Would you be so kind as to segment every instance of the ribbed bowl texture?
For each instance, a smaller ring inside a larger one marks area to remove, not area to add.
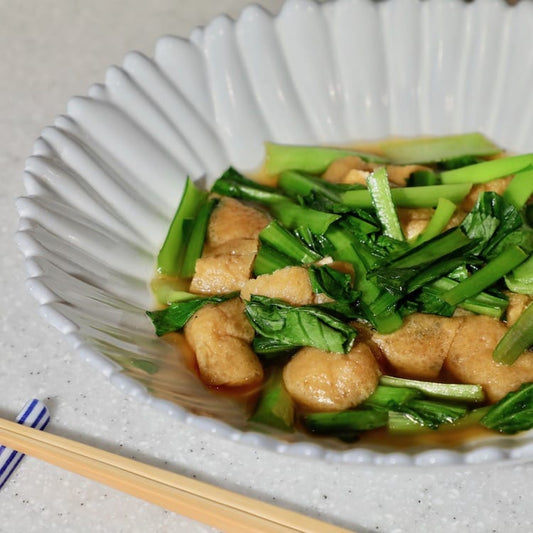
[[[65,113],[42,131],[25,166],[24,181],[27,194],[16,202],[21,220],[16,240],[25,257],[30,292],[38,299],[43,316],[68,337],[77,352],[121,389],[180,420],[240,442],[281,452],[335,461],[381,464],[437,465],[520,459],[533,456],[533,435],[476,441],[454,449],[428,448],[402,450],[374,445],[343,447],[297,433],[287,438],[250,431],[244,409],[230,398],[213,394],[190,372],[178,353],[157,337],[144,311],[155,306],[148,285],[155,268],[155,262],[188,175],[208,185],[231,165],[244,172],[258,168],[264,155],[264,141],[298,144],[344,144],[396,136],[432,135],[479,131],[512,152],[533,152],[533,2],[525,1],[512,8],[502,0],[478,0],[470,4],[455,0],[390,0],[379,2],[352,0],[318,3],[308,0],[289,0],[275,17],[256,5],[248,6],[235,21],[224,15],[193,31],[189,40],[168,35],[158,39],[152,59],[134,51],[126,55],[121,66],[110,66],[103,82],[90,87],[86,96],[72,97]]]

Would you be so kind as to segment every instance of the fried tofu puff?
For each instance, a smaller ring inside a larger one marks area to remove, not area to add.
[[[254,336],[254,331],[244,314],[244,304],[238,297],[216,305],[208,305],[197,311],[184,327],[185,337],[195,353],[199,371],[203,381],[207,384],[215,386],[243,386],[260,384],[263,378],[263,368],[257,356],[251,348],[251,342]]]
[[[356,156],[348,156],[343,158],[338,159],[329,165],[323,175],[324,180],[334,183],[355,184],[366,185],[366,179],[370,173],[383,164],[366,162]],[[397,186],[405,186],[408,178],[413,172],[421,170],[428,170],[428,167],[417,165],[387,165],[386,168],[388,176],[389,182]]]
[[[285,387],[295,402],[305,409],[322,412],[344,410],[356,406],[368,398],[376,388],[380,374],[380,369],[369,347],[364,342],[355,345],[348,354],[343,354],[323,351],[312,347],[306,347],[299,350],[286,365],[283,370],[283,379]]]
[[[215,247],[210,247],[208,251],[197,260],[194,273],[189,290],[195,294],[224,294],[235,291],[239,291],[251,277],[253,265],[258,248],[258,240],[239,238],[222,243]]]
[[[263,212],[245,204],[235,199],[227,197],[223,197],[213,211],[209,222],[206,239],[206,251],[208,254],[211,247],[216,247],[228,241],[236,239],[258,239],[258,235],[269,223],[269,217]]]
[[[404,208],[398,208],[397,211],[399,221],[404,235],[407,240],[412,240],[421,234],[427,226],[433,214],[433,209],[424,209],[420,208],[416,209]]]
[[[280,299],[294,306],[311,304],[315,302],[315,295],[313,292],[307,269],[303,267],[294,266],[290,266],[278,270],[271,274],[263,274],[254,279],[249,280],[243,287],[241,291],[241,297],[245,300],[249,300],[252,294]]]
[[[457,333],[460,324],[459,320],[427,314],[415,313],[406,317],[403,326],[395,332],[388,334],[372,333],[372,340],[381,350],[383,354],[398,376],[415,379],[437,380],[451,345]]]
[[[223,294],[240,290],[252,275],[252,268],[259,245],[258,234],[269,222],[268,216],[259,210],[244,204],[232,198],[222,198],[212,214],[209,221],[204,249],[200,258],[196,262],[194,275],[190,285],[190,292],[197,294]]]
[[[493,352],[497,344],[507,331],[507,327],[497,319],[480,315],[472,315],[460,319],[460,326],[448,352],[444,365],[448,373],[456,379],[465,383],[480,384],[483,388],[489,401],[493,403],[504,397],[507,393],[518,389],[521,384],[533,381],[533,358],[531,353],[525,352],[511,365],[507,365],[495,362],[493,358]]]

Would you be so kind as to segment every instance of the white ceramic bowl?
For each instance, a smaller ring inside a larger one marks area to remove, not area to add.
[[[126,392],[180,419],[235,440],[288,453],[372,464],[428,464],[471,463],[533,456],[533,434],[473,442],[457,449],[421,449],[402,451],[368,446],[343,449],[296,434],[293,442],[248,431],[243,410],[237,404],[209,392],[166,344],[156,337],[144,311],[154,305],[147,284],[154,271],[154,259],[164,238],[187,175],[211,182],[230,164],[243,171],[255,169],[262,160],[264,140],[292,143],[330,144],[382,138],[392,135],[440,134],[481,131],[506,148],[518,152],[533,151],[533,2],[523,2],[511,9],[501,0],[482,0],[467,4],[457,0],[390,0],[383,2],[348,0],[319,4],[306,0],[289,0],[276,18],[254,5],[245,9],[237,21],[221,15],[204,28],[196,29],[188,40],[166,35],[157,42],[153,59],[132,51],[126,56],[121,67],[109,67],[104,83],[91,86],[87,96],[71,98],[66,112],[42,132],[26,165],[24,178],[27,196],[19,199],[20,229],[16,239],[27,260],[30,290],[40,303],[43,315],[66,335],[76,350]]]

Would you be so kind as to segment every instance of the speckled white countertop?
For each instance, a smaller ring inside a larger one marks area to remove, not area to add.
[[[64,110],[69,96],[85,93],[90,83],[102,80],[106,66],[120,62],[126,52],[135,48],[150,55],[157,37],[168,32],[187,37],[192,29],[223,11],[235,16],[246,2],[239,0],[210,1],[206,0],[90,0],[42,0],[18,1],[0,0],[0,196],[1,258],[0,416],[14,418],[28,398],[36,396],[46,401],[52,413],[50,431],[274,503],[359,531],[410,532],[496,532],[533,531],[533,463],[428,468],[418,467],[375,467],[335,464],[304,458],[288,457],[230,442],[183,424],[128,397],[108,383],[105,377],[81,360],[61,335],[39,316],[37,304],[25,289],[23,260],[12,239],[18,223],[13,199],[23,193],[21,176],[24,161],[41,129]],[[111,532],[207,532],[213,529],[29,457],[0,492],[0,533],[107,531]],[[280,0],[257,2],[275,12],[281,4]]]

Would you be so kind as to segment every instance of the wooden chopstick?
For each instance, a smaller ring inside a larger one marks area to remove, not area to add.
[[[216,528],[233,533],[272,532],[347,533],[347,530],[292,511],[257,500],[196,480],[68,439],[34,429],[0,418],[0,443],[21,452],[127,493]]]

